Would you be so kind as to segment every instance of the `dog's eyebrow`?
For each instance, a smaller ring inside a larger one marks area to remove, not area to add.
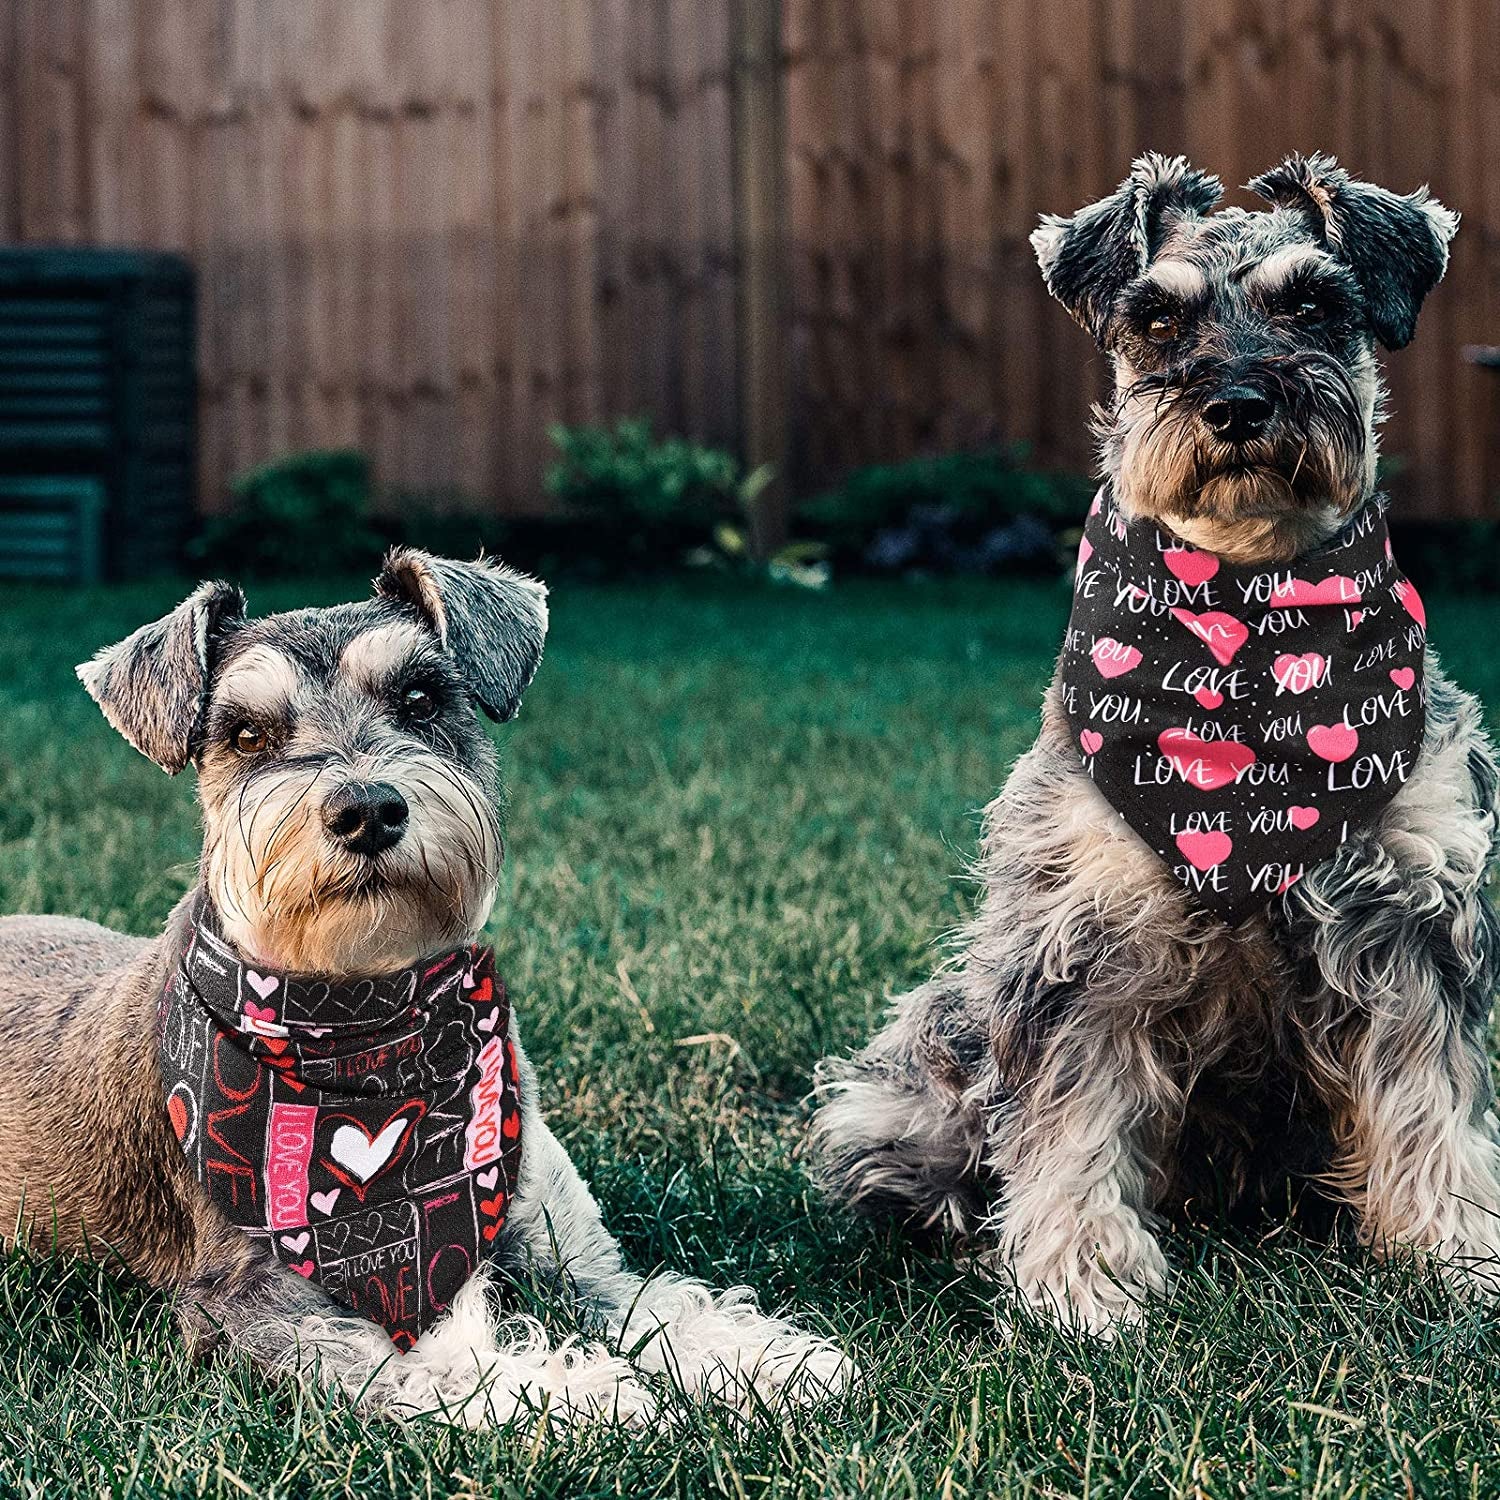
[[[372,627],[356,636],[344,646],[339,659],[339,671],[369,691],[379,687],[414,656],[431,648],[432,638],[427,631],[412,622],[400,621]]]
[[[284,710],[296,700],[304,681],[302,669],[290,656],[263,642],[249,646],[225,666],[214,689],[214,700],[221,703],[229,702],[245,710],[272,713]]]
[[[1190,301],[1202,297],[1208,290],[1207,279],[1200,267],[1190,261],[1181,259],[1166,259],[1158,261],[1151,266],[1144,277],[1145,285],[1152,285],[1185,301]]]
[[[1262,260],[1252,260],[1238,270],[1234,279],[1243,283],[1247,290],[1274,290],[1283,285],[1295,271],[1305,268],[1318,268],[1329,264],[1329,257],[1312,245],[1295,245],[1274,252]]]

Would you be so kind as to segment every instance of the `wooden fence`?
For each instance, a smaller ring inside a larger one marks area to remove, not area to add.
[[[517,514],[541,508],[546,424],[647,411],[659,424],[782,458],[795,488],[812,487],[852,464],[999,436],[1028,442],[1041,461],[1087,465],[1086,409],[1103,387],[1104,360],[1043,294],[1025,239],[1040,210],[1069,211],[1114,186],[1139,149],[1181,150],[1236,183],[1291,149],[1332,149],[1358,172],[1402,189],[1424,181],[1466,216],[1448,280],[1431,299],[1415,346],[1391,362],[1394,414],[1388,437],[1412,514],[1481,515],[1500,498],[1500,378],[1462,363],[1462,344],[1500,342],[1500,13],[1494,0],[0,0],[0,240],[146,244],[185,251],[200,269],[204,506],[222,504],[227,475],[291,448],[354,443],[370,451],[391,501]]]

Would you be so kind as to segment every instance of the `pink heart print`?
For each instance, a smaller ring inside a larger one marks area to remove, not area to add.
[[[1206,644],[1217,661],[1226,667],[1249,637],[1248,627],[1241,621],[1222,611],[1197,613],[1181,608],[1173,608],[1169,613]]]
[[[1332,763],[1339,763],[1351,758],[1358,746],[1358,733],[1352,726],[1342,723],[1331,725],[1314,725],[1306,734],[1308,745],[1319,757]]]
[[[1290,820],[1296,829],[1304,831],[1314,826],[1320,820],[1320,812],[1316,807],[1293,805],[1288,808]]]
[[[1283,653],[1273,661],[1272,674],[1280,690],[1300,694],[1322,684],[1328,666],[1327,659],[1318,652],[1307,652],[1300,655]]]
[[[1197,586],[1213,578],[1219,570],[1219,560],[1215,555],[1192,548],[1167,549],[1161,553],[1165,565],[1179,581],[1191,587]]]
[[[1087,564],[1094,550],[1092,544],[1086,536],[1080,540],[1077,561],[1077,568],[1081,571]]]
[[[1111,637],[1101,637],[1095,641],[1091,651],[1091,658],[1101,676],[1110,679],[1126,674],[1135,668],[1143,658],[1139,648],[1122,644]]]
[[[1400,580],[1394,586],[1395,593],[1403,607],[1416,623],[1425,629],[1427,619],[1423,602],[1414,585],[1407,580]]]
[[[1413,687],[1415,680],[1415,673],[1413,668],[1395,668],[1389,672],[1390,680],[1403,692],[1408,691]]]
[[[1193,696],[1200,706],[1207,710],[1215,710],[1222,706],[1224,699],[1223,693],[1207,687],[1200,687],[1194,691]]]
[[[1270,602],[1272,608],[1356,603],[1361,601],[1362,595],[1359,585],[1353,579],[1343,575],[1334,575],[1315,584],[1296,578],[1287,580],[1273,589]]]
[[[246,981],[262,1001],[266,999],[280,986],[280,979],[276,976],[263,976],[255,971],[246,969],[245,974]]]
[[[1182,853],[1195,868],[1204,871],[1210,870],[1222,864],[1229,856],[1233,847],[1231,838],[1220,830],[1184,832],[1176,836],[1176,843]]]
[[[1257,759],[1255,751],[1249,746],[1234,740],[1203,740],[1185,728],[1170,728],[1158,736],[1158,747],[1184,781],[1202,790],[1216,790],[1232,782]]]
[[[310,1278],[316,1268],[313,1260],[309,1259],[296,1263],[289,1263],[289,1268],[299,1275],[305,1278]]]
[[[276,1013],[274,1007],[268,1006],[264,1007],[258,1006],[251,1002],[246,1002],[244,1010],[245,1015],[249,1020],[268,1023],[274,1023],[276,1019]]]
[[[1103,736],[1094,730],[1084,730],[1079,737],[1079,743],[1085,754],[1091,756],[1096,754],[1103,746]]]

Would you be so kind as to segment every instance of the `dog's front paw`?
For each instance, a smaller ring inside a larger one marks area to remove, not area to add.
[[[644,1367],[664,1371],[686,1393],[698,1399],[721,1402],[747,1410],[758,1405],[811,1406],[831,1398],[850,1387],[859,1376],[858,1367],[827,1339],[801,1332],[780,1319],[761,1314],[749,1289],[737,1287],[714,1296],[700,1287],[677,1287],[670,1316],[663,1319],[652,1336],[641,1344],[638,1356]],[[654,1311],[659,1318],[666,1309],[659,1301]]]
[[[567,1426],[603,1421],[642,1427],[657,1416],[657,1403],[629,1361],[599,1346],[568,1342],[553,1348],[540,1326],[518,1318],[518,1330],[508,1343],[464,1347],[453,1341],[419,1345],[401,1361],[399,1393],[392,1406],[400,1416],[426,1415],[474,1429],[517,1423],[528,1426],[540,1419]]]
[[[705,1381],[717,1397],[743,1405],[762,1403],[806,1407],[820,1404],[848,1390],[860,1377],[859,1367],[830,1342],[816,1336],[789,1331],[776,1335],[761,1347],[736,1351],[731,1362],[715,1363],[705,1369]]]
[[[1065,1329],[1108,1341],[1143,1321],[1149,1300],[1165,1295],[1169,1280],[1166,1260],[1155,1240],[1144,1235],[1132,1256],[1116,1268],[1097,1255],[1072,1254],[1043,1257],[1016,1254],[1011,1248],[999,1245],[972,1258],[976,1270],[1011,1286],[1022,1305]]]

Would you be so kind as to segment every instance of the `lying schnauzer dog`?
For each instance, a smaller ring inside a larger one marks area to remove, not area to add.
[[[390,557],[370,601],[246,621],[240,591],[215,582],[78,670],[85,686],[126,739],[171,774],[195,765],[206,833],[199,882],[151,942],[64,917],[14,917],[0,925],[0,1224],[38,1246],[113,1253],[144,1280],[175,1294],[185,1335],[196,1345],[220,1340],[270,1369],[309,1370],[376,1409],[399,1413],[441,1410],[467,1423],[498,1421],[545,1402],[555,1415],[647,1417],[653,1400],[631,1364],[598,1346],[551,1348],[534,1320],[503,1320],[496,1305],[506,1270],[538,1270],[646,1370],[667,1371],[693,1395],[809,1400],[841,1386],[850,1368],[830,1346],[758,1313],[744,1288],[715,1295],[697,1281],[629,1274],[588,1190],[541,1116],[537,1089],[489,951],[475,943],[495,898],[501,852],[496,754],[472,710],[508,720],[539,662],[547,620],[543,586],[495,564],[459,564],[404,550]]]
[[[1104,479],[1081,543],[1072,618],[1037,742],[987,811],[978,867],[983,898],[950,965],[894,1005],[887,1025],[855,1059],[823,1064],[816,1132],[826,1185],[853,1204],[992,1239],[979,1255],[1033,1306],[1099,1333],[1133,1317],[1168,1281],[1157,1218],[1211,1195],[1253,1216],[1313,1193],[1326,1218],[1346,1206],[1376,1254],[1414,1246],[1435,1253],[1460,1286],[1500,1281],[1500,1176],[1484,1038],[1497,971],[1496,922],[1482,890],[1495,832],[1496,761],[1475,700],[1455,687],[1426,652],[1423,604],[1392,559],[1374,473],[1382,388],[1373,348],[1409,342],[1423,298],[1441,277],[1458,219],[1422,191],[1406,197],[1354,180],[1328,157],[1292,158],[1249,185],[1271,208],[1212,212],[1222,186],[1184,161],[1142,157],[1118,192],[1067,219],[1047,217],[1032,238],[1048,288],[1112,356],[1117,387],[1098,417]]]

